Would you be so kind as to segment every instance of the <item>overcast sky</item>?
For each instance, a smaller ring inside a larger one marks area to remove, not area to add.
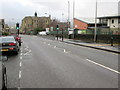
[[[62,20],[62,13],[64,13],[64,22],[67,18],[68,14],[68,1],[70,1],[70,7],[71,17],[72,19],[72,14],[73,0],[0,0],[0,18],[4,18],[7,22],[21,22],[22,19],[26,16],[33,16],[35,11],[38,13],[38,16],[48,16],[50,13],[52,16],[52,18],[56,18],[57,19]],[[94,17],[95,15],[95,4],[96,0],[75,0],[75,17]],[[120,0],[98,0],[98,16],[118,15],[118,1],[120,1]],[[46,13],[48,14],[45,14]]]

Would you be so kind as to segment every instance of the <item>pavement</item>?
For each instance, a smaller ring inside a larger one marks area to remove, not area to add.
[[[23,43],[22,44],[21,49],[18,55],[10,55],[8,61],[4,62],[7,68],[8,82],[8,87],[11,88],[20,88],[20,90],[22,90],[22,88],[96,88],[92,90],[97,90],[97,88],[101,88],[101,90],[105,89],[102,88],[106,88],[105,90],[113,90],[118,90],[113,88],[118,88],[118,76],[120,73],[118,69],[118,54],[95,49],[66,43],[65,42],[57,41],[53,39],[49,39],[41,37],[35,36],[21,35]]]
[[[92,48],[106,51],[120,54],[120,45],[118,44],[113,44],[113,46],[110,45],[112,44],[100,43],[95,43],[87,42],[80,40],[68,39],[64,38],[63,42],[65,42],[71,44],[82,46]],[[40,36],[42,37],[53,40],[57,40],[57,38],[50,36]],[[62,41],[61,38],[58,38],[59,41]]]
[[[84,46],[97,49],[102,50],[109,51],[110,52],[119,53],[120,55],[120,46],[117,44],[113,44],[113,46],[110,45],[112,44],[99,43],[87,43],[80,40],[66,39],[64,39],[64,43],[65,42],[78,45]]]

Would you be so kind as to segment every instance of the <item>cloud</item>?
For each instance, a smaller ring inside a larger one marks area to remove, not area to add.
[[[64,18],[66,21],[68,12],[67,9],[68,11],[68,0],[0,0],[0,5],[1,3],[2,10],[0,10],[0,11],[2,14],[1,16],[0,14],[0,18],[10,19],[14,17],[16,21],[20,21],[26,16],[33,16],[35,11],[37,11],[38,15],[41,16],[45,15],[45,13],[51,14],[52,16],[52,17],[62,20],[62,13],[64,13]],[[75,0],[75,17],[94,17],[95,9],[95,4],[96,0]],[[110,15],[117,14],[118,11],[117,10],[118,6],[117,8],[117,2],[120,0],[98,0],[98,14],[99,16]],[[73,0],[69,0],[70,2],[70,8],[71,6],[70,11],[71,17],[72,19],[73,5]]]

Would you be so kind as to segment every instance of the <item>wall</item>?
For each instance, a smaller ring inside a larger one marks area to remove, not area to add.
[[[110,28],[118,28],[118,18],[111,18],[113,19],[108,19],[108,26],[110,26]],[[114,20],[114,23],[112,23],[112,20]]]
[[[88,24],[79,20],[75,19],[74,20],[75,29],[86,30],[88,26]]]

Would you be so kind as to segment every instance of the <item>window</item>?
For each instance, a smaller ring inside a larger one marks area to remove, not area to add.
[[[112,25],[114,22],[114,20],[112,20]]]

